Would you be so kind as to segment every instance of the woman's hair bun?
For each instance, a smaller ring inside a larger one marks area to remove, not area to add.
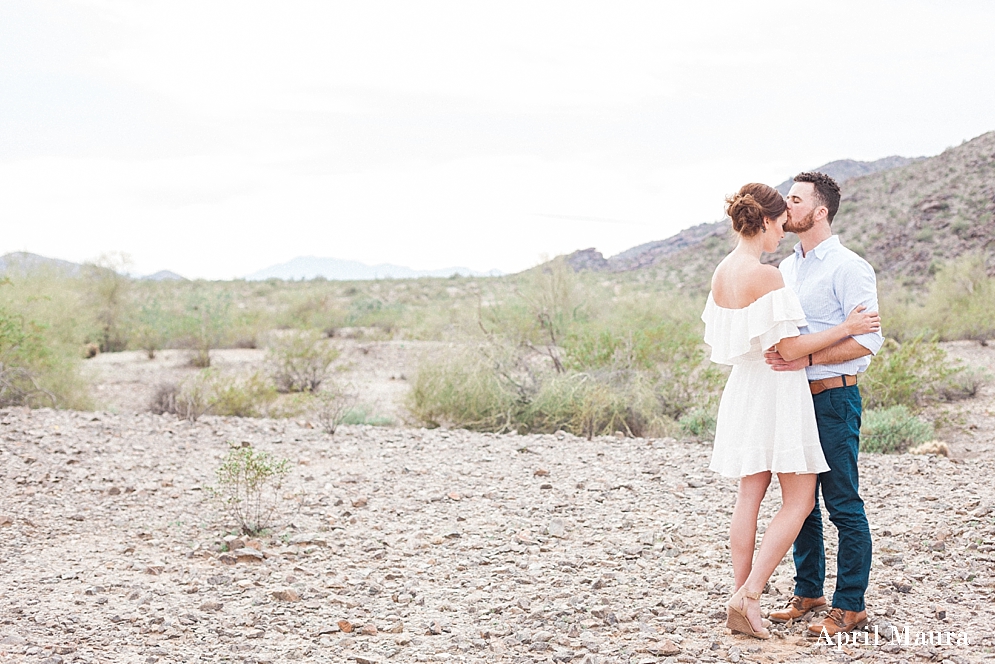
[[[767,185],[759,183],[750,183],[745,185],[735,194],[726,198],[726,213],[732,221],[733,230],[740,235],[751,237],[762,231],[765,218],[776,219],[786,210],[786,204],[783,197],[773,188]]]

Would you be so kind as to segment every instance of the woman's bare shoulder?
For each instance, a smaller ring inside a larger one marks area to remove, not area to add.
[[[783,279],[777,267],[762,264],[746,265],[731,265],[723,261],[715,271],[711,283],[714,300],[721,306],[729,308],[744,308],[768,293],[784,287]]]
[[[762,264],[756,272],[756,283],[763,291],[761,295],[783,288],[785,285],[782,274],[778,268],[771,265]]]

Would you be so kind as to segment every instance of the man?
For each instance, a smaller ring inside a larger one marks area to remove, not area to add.
[[[812,393],[821,444],[830,470],[818,476],[815,505],[793,545],[796,570],[794,594],[784,610],[770,613],[771,621],[784,622],[827,608],[823,590],[825,578],[825,556],[819,494],[820,490],[830,517],[839,532],[836,585],[831,609],[821,621],[808,625],[808,632],[815,635],[854,631],[867,623],[864,596],[868,585],[872,548],[869,528],[859,491],[858,462],[861,403],[856,377],[867,369],[872,355],[878,352],[884,340],[880,332],[851,337],[799,360],[786,363],[774,349],[766,353],[767,363],[778,371],[806,369]],[[817,332],[839,324],[860,304],[870,311],[878,311],[875,274],[869,263],[841,245],[838,237],[832,234],[831,225],[840,203],[840,188],[831,177],[818,173],[799,173],[787,197],[789,220],[783,228],[796,233],[800,240],[793,253],[779,265],[786,285],[798,294],[808,325],[801,333]]]

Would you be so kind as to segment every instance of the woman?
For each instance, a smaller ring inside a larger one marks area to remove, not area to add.
[[[781,356],[790,361],[813,353],[850,336],[879,330],[879,316],[857,307],[841,325],[818,333],[800,335],[799,328],[807,325],[798,297],[785,286],[778,268],[761,263],[761,253],[774,251],[784,235],[787,207],[781,195],[768,185],[753,183],[744,185],[736,195],[726,199],[728,213],[739,244],[716,268],[702,319],[706,323],[705,342],[712,347],[711,361],[733,366],[720,403],[710,470],[741,479],[730,529],[730,544],[736,591],[727,606],[727,626],[734,631],[763,639],[771,637],[764,625],[758,599],[768,579],[785,554],[814,505],[817,474],[829,470],[820,444],[811,397],[804,370],[776,373],[765,364],[763,351],[775,345]],[[754,560],[755,541],[759,508],[773,474],[777,473],[782,495],[782,506],[768,526]]]

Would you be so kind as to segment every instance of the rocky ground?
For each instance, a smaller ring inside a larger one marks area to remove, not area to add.
[[[19,410],[0,411],[0,661],[59,662],[613,662],[940,661],[967,662],[995,660],[995,513],[991,485],[995,464],[989,453],[954,459],[929,456],[863,456],[861,477],[876,547],[868,603],[880,644],[827,646],[803,635],[799,623],[777,628],[769,643],[732,635],[724,627],[723,605],[732,587],[726,535],[736,484],[706,472],[709,446],[673,440],[498,435],[407,428],[344,427],[332,438],[304,421],[206,418],[196,423],[142,413],[89,413]],[[207,490],[229,444],[248,445],[291,460],[293,469],[280,493],[280,509],[270,534],[240,539]],[[789,558],[773,578],[763,607],[779,607],[792,588]],[[954,645],[916,644],[919,632],[954,632]],[[909,646],[886,642],[893,629],[909,627]],[[764,522],[777,506],[776,493],[764,503]]]
[[[984,386],[977,398],[934,409],[952,457],[863,455],[861,479],[876,547],[868,603],[879,644],[829,646],[804,636],[800,623],[778,627],[768,643],[732,635],[722,626],[731,577],[726,534],[736,483],[707,473],[708,446],[687,441],[499,435],[411,428],[352,426],[328,436],[305,420],[262,420],[208,417],[194,423],[143,412],[158,382],[178,382],[194,372],[179,351],[167,351],[151,362],[136,353],[102,355],[87,365],[106,412],[0,411],[0,661],[75,662],[283,661],[350,662],[705,662],[709,661],[995,661],[995,502],[991,479],[995,471],[995,385]],[[233,443],[291,460],[292,470],[279,492],[272,528],[259,537],[243,537],[210,492],[217,468]],[[344,345],[340,377],[358,387],[364,402],[401,420],[407,379],[424,348],[415,342],[349,343]],[[995,350],[969,341],[946,346],[952,357],[995,374]],[[214,354],[219,371],[251,371],[263,367],[262,351],[232,350]],[[790,558],[785,558],[762,601],[766,610],[781,606],[792,588]],[[774,487],[761,515],[766,523],[778,503]],[[909,627],[909,645],[894,643],[893,630]],[[934,643],[916,643],[918,634],[931,632]]]

